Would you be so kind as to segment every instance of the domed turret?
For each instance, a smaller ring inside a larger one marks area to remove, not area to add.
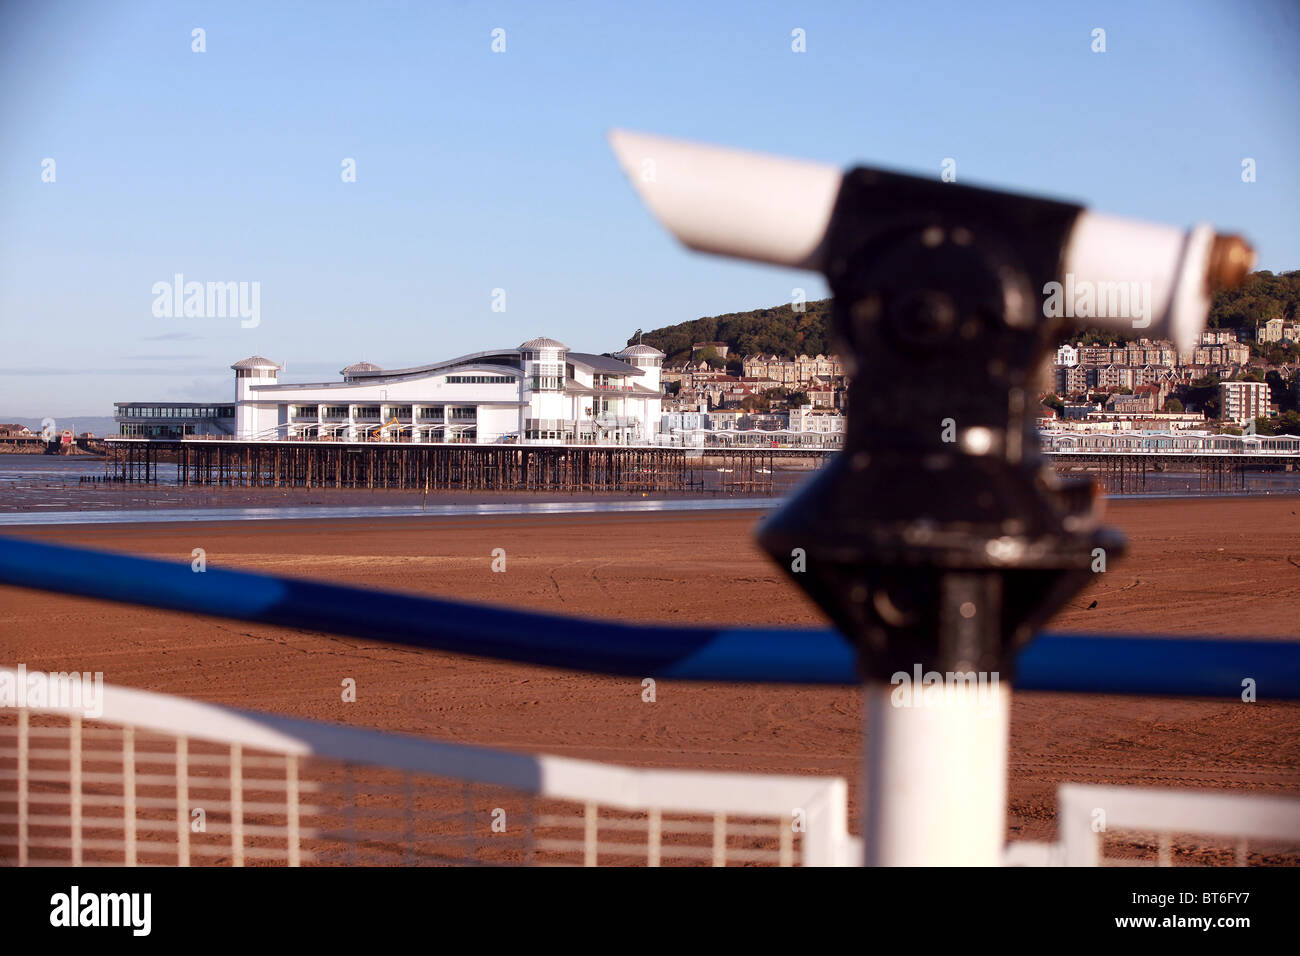
[[[372,373],[382,371],[381,367],[372,363],[365,361],[360,361],[343,368],[340,372],[345,382],[355,381],[359,378],[366,377],[358,373]]]
[[[542,336],[531,339],[521,344],[519,347],[521,351],[535,351],[552,349],[565,352],[569,351],[568,347],[564,344],[554,339]]]
[[[280,365],[270,360],[257,355],[240,360],[230,367],[238,372],[242,370],[271,370],[272,376],[280,370]]]
[[[236,402],[249,397],[248,390],[253,385],[271,384],[276,382],[281,366],[273,361],[260,356],[251,356],[234,363],[230,368],[236,372]]]
[[[256,420],[257,412],[251,401],[254,396],[252,389],[256,386],[276,384],[281,365],[261,356],[254,355],[234,363],[230,368],[236,372],[235,400],[236,404],[236,433],[241,437],[250,437],[256,430]]]
[[[613,357],[643,370],[643,374],[639,380],[639,384],[657,391],[660,387],[660,373],[665,353],[649,345],[638,343],[626,347],[618,352],[613,353]]]
[[[542,336],[528,340],[519,346],[523,368],[531,389],[537,391],[561,392],[565,389],[566,375],[566,357],[569,350],[565,344],[554,339]]]

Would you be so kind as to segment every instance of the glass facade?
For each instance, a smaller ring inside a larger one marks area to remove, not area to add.
[[[514,384],[516,380],[512,377],[508,376],[482,375],[448,375],[445,381],[449,384]]]
[[[556,441],[569,442],[573,440],[574,430],[574,423],[567,420],[543,419],[528,418],[525,422],[525,439],[539,441]]]
[[[208,420],[231,419],[235,418],[235,405],[205,405],[199,404],[155,405],[117,404],[115,408],[115,419],[178,419],[187,420],[204,419]]]
[[[533,390],[562,390],[565,386],[565,367],[563,363],[538,362],[532,365],[532,371],[531,386]]]
[[[120,424],[120,434],[127,437],[166,438],[177,438],[196,434],[196,427],[192,424],[156,424],[136,423],[132,422]]]

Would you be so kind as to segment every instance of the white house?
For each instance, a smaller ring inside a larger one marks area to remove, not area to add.
[[[846,416],[836,410],[818,408],[808,405],[791,410],[789,417],[789,430],[802,435],[815,434],[842,439],[846,431]]]
[[[1075,347],[1067,343],[1062,345],[1058,348],[1055,364],[1058,366],[1073,367],[1079,364],[1079,350]]]

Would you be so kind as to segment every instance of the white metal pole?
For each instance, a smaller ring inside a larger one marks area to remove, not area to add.
[[[865,806],[865,864],[871,866],[1000,866],[1005,839],[1006,774],[1011,687],[990,677],[983,687],[946,683],[928,687],[870,681],[866,686]]]

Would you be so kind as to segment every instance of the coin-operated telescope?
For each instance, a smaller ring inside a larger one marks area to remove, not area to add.
[[[856,648],[868,698],[866,851],[868,864],[998,863],[1003,842],[1007,732],[1013,656],[1054,613],[1124,547],[1120,536],[1100,524],[1100,501],[1090,480],[1059,480],[1040,453],[1035,423],[1037,373],[1071,325],[1111,328],[1172,339],[1181,351],[1195,345],[1215,288],[1238,284],[1249,272],[1254,256],[1246,242],[1199,225],[1186,231],[1092,213],[1079,205],[864,168],[849,170],[616,131],[610,139],[625,171],[652,213],[687,246],[701,251],[825,273],[833,294],[833,335],[851,378],[844,450],[759,529],[759,543],[821,607]]]

